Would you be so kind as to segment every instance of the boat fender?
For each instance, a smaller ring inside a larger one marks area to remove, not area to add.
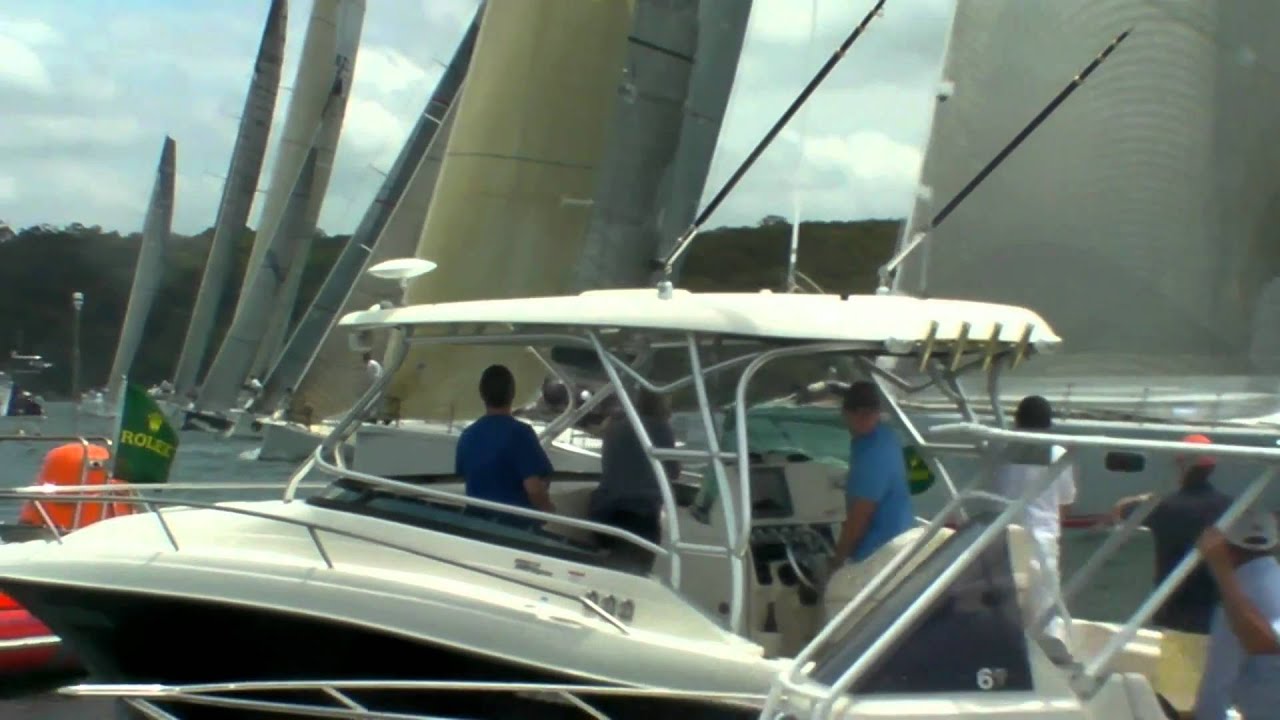
[[[36,479],[36,485],[61,486],[79,486],[83,483],[84,487],[108,485],[126,489],[129,483],[107,476],[106,465],[111,453],[105,446],[91,444],[87,446],[78,443],[69,443],[50,450],[45,456]],[[39,502],[51,523],[60,531],[71,531],[109,517],[132,514],[136,509],[132,504],[117,502],[84,502],[51,500]],[[18,520],[21,524],[42,526],[47,524],[35,501],[26,501],[21,507]],[[77,524],[76,511],[77,505],[83,505]],[[119,496],[121,490],[115,490],[108,494]]]

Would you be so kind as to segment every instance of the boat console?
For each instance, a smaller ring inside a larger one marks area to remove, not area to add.
[[[839,466],[767,455],[750,465],[752,515],[747,556],[746,627],[744,635],[764,645],[769,654],[786,654],[803,646],[820,626],[823,613],[820,578],[824,574],[844,516],[844,470]],[[682,553],[684,583],[680,590],[693,602],[722,618],[728,617],[729,591],[733,584],[721,557]],[[717,498],[710,499],[705,492],[691,502],[681,503],[677,514],[683,540],[690,543],[710,543],[725,534],[724,513]],[[731,483],[736,479],[735,466],[730,465]],[[664,572],[665,568],[655,566],[655,572]]]

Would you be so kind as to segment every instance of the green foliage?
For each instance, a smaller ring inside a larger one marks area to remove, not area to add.
[[[74,223],[65,227],[35,226],[7,233],[0,229],[0,309],[0,359],[13,350],[44,355],[55,367],[27,380],[27,387],[52,399],[69,395],[72,325],[71,293],[78,290],[86,295],[81,318],[81,389],[105,386],[126,308],[141,239],[138,233],[125,236],[97,227]],[[171,378],[200,282],[213,232],[212,228],[192,237],[174,235],[166,249],[166,267],[130,380],[145,386]],[[341,248],[346,236],[330,237],[318,234],[303,277],[297,308],[304,311]],[[214,353],[231,319],[254,238],[252,229],[239,239],[232,278],[222,300],[210,354]]]
[[[81,389],[105,385],[126,307],[140,243],[140,234],[126,235],[76,223],[60,228],[44,225],[13,231],[0,220],[0,331],[0,358],[12,350],[42,354],[56,365],[30,381],[30,388],[49,397],[65,397],[70,390],[71,292],[78,290],[87,296],[82,316]],[[680,268],[679,287],[701,291],[783,290],[791,226],[785,219],[770,216],[754,227],[720,228],[703,232],[693,243]],[[801,223],[798,270],[831,293],[868,293],[876,289],[876,270],[891,254],[900,229],[900,220]],[[167,249],[166,268],[130,380],[145,387],[171,377],[185,334],[213,232],[211,228],[195,236],[174,236]],[[318,233],[302,282],[294,320],[305,310],[347,238]],[[238,242],[232,279],[223,297],[209,354],[214,353],[230,322],[255,235],[250,229]],[[824,368],[790,368],[781,362],[763,377],[761,385],[787,387],[790,377],[812,377]]]
[[[699,291],[750,291],[765,288],[783,292],[792,225],[778,216],[767,216],[754,228],[719,228],[701,233],[690,246],[679,272],[679,287]],[[900,220],[869,220],[854,222],[801,222],[797,269],[829,293],[872,293],[877,288],[877,269],[891,257],[901,228]]]

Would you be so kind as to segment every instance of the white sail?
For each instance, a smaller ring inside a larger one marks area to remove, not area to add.
[[[416,256],[439,263],[439,270],[414,281],[405,297],[410,303],[558,294],[570,289],[574,265],[582,251],[591,206],[570,200],[592,197],[607,147],[616,94],[625,61],[633,8],[631,2],[582,2],[578,0],[541,0],[535,3],[495,1],[486,7],[470,72]],[[470,348],[419,348],[407,359],[390,392],[405,416],[435,418],[475,416],[481,409],[474,383],[487,363],[504,362],[516,373],[519,402],[535,396],[546,370],[526,351]]]
[[[285,283],[269,309],[271,314],[251,370],[251,376],[261,378],[271,367],[282,348],[295,307],[302,276],[305,271],[318,218],[325,196],[344,117],[362,29],[365,6],[364,0],[338,0],[334,17],[335,27],[324,34],[325,39],[333,37],[333,47],[314,51],[319,63],[326,57],[332,57],[337,70],[337,77],[327,96],[311,101],[323,108],[319,134],[312,143],[320,150],[319,163],[306,219],[312,230],[303,240],[298,255],[299,261],[291,266]],[[317,85],[314,89],[317,93],[323,92],[325,87]],[[304,47],[303,62],[307,62],[307,48]],[[285,134],[288,138],[289,124],[286,118]],[[320,7],[322,0],[316,0],[316,8]],[[298,83],[302,82],[300,70]]]
[[[255,62],[253,75],[243,110],[215,223],[214,235],[173,380],[175,394],[182,399],[191,392],[205,358],[219,308],[230,277],[237,242],[246,230],[248,217],[258,185],[279,87],[287,23],[287,0],[272,0]]]
[[[265,310],[287,281],[288,268],[298,260],[297,256],[304,243],[304,234],[310,236],[314,231],[307,223],[306,216],[313,189],[319,150],[313,147],[307,154],[279,225],[256,267],[249,268],[246,273],[254,280],[241,296],[241,300],[218,355],[210,369],[196,407],[202,410],[220,412],[235,407],[236,395],[229,397],[209,394],[212,388],[220,388],[233,378],[246,378],[252,358],[252,352],[265,330],[270,316]],[[232,387],[237,393],[241,388],[238,384]]]
[[[937,229],[904,267],[902,291],[1021,304],[1039,310],[1066,338],[1066,352],[1041,364],[1085,373],[1227,371],[1241,358],[1222,351],[1239,344],[1234,319],[1217,314],[1210,269],[1221,254],[1210,199],[1214,172],[1215,78],[1214,13],[1223,4],[1141,0],[963,0],[958,3],[946,64],[946,78],[955,92],[937,106],[921,181],[932,197],[917,204],[906,237],[928,228],[928,220],[1119,33],[1133,27],[1133,35]]]
[[[1247,334],[1252,373],[1273,377],[1280,374],[1280,243],[1276,243],[1276,228],[1280,226],[1280,152],[1275,141],[1275,129],[1280,126],[1280,97],[1276,92],[1280,68],[1280,50],[1274,42],[1274,29],[1280,26],[1280,4],[1266,0],[1219,0],[1214,12],[1216,59],[1214,107],[1216,115],[1212,151],[1216,166],[1213,191],[1219,265],[1209,268],[1214,277],[1215,315],[1231,325],[1230,331]],[[1274,382],[1264,379],[1267,389],[1274,390]]]
[[[590,202],[590,215],[584,247],[575,266],[573,291],[611,287],[635,287],[651,273],[649,262],[656,254],[659,242],[658,219],[667,199],[661,196],[663,181],[675,160],[698,38],[697,0],[666,1],[637,0],[628,42],[626,62],[617,95],[608,144],[593,196],[585,198],[566,198],[566,202]]]
[[[261,219],[232,324],[209,368],[195,404],[200,410],[223,411],[235,405],[241,387],[254,368],[258,353],[275,317],[272,310],[285,300],[291,282],[296,293],[297,278],[291,277],[292,263],[280,267],[283,274],[273,286],[273,293],[264,300],[249,290],[256,284],[263,288],[278,278],[259,280],[255,275],[271,265],[263,262],[267,249],[277,242],[298,242],[286,255],[304,266],[327,183],[349,93],[353,68],[350,56],[338,54],[350,41],[340,38],[339,20],[355,13],[354,22],[362,19],[363,0],[317,0],[312,10],[293,93]],[[306,202],[291,219],[294,227],[276,238],[284,227],[285,209],[297,196],[306,196]],[[309,188],[296,188],[302,169],[313,149],[315,157]]]
[[[109,400],[113,401],[122,396],[123,380],[129,373],[144,332],[147,320],[161,280],[166,250],[170,237],[174,207],[176,149],[174,140],[166,136],[143,228],[138,257],[124,321],[107,383]]]
[[[346,410],[368,386],[368,375],[361,355],[351,350],[347,332],[330,332],[326,336],[315,357],[292,394],[287,411],[291,411],[291,417],[315,422]],[[380,239],[367,258],[366,268],[384,260],[414,256],[420,237],[456,114],[456,104],[445,111],[444,121],[413,176],[402,200],[395,208]],[[353,285],[339,315],[368,308],[381,302],[400,302],[403,292],[396,282],[362,275]],[[374,337],[370,353],[379,358],[385,354],[387,337]]]
[[[364,367],[349,347],[344,333],[330,337],[333,322],[342,314],[367,307],[381,300],[400,300],[401,289],[395,284],[363,275],[366,268],[383,260],[414,255],[452,125],[455,103],[470,62],[482,12],[480,7],[366,214],[333,267],[264,383],[264,390],[252,409],[270,414],[289,395],[298,408],[309,407],[322,418],[350,406],[363,387]],[[373,351],[380,356],[382,349],[379,345]]]

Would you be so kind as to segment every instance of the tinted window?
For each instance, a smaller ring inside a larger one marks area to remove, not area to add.
[[[350,512],[421,528],[443,532],[480,541],[581,563],[636,573],[623,557],[616,563],[611,553],[538,530],[529,530],[508,525],[485,516],[474,515],[457,506],[424,498],[399,495],[384,490],[371,488],[346,479],[337,481],[323,492],[306,502],[329,509]]]

